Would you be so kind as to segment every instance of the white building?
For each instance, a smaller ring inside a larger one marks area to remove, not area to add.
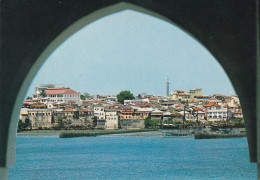
[[[97,117],[98,121],[100,119],[101,120],[105,120],[105,112],[104,107],[100,106],[95,106],[94,109],[94,116]]]
[[[79,103],[80,101],[80,93],[73,90],[69,88],[48,88],[45,90],[46,98],[43,99],[47,99],[47,102],[66,103],[72,102]]]
[[[119,116],[116,109],[106,109],[105,112],[106,121],[105,126],[106,129],[116,129],[118,128]]]
[[[207,118],[207,120],[212,121],[217,121],[226,120],[227,118],[231,118],[232,114],[230,110],[226,109],[228,108],[222,104],[222,105],[211,102],[204,106],[205,111],[205,115]]]
[[[62,85],[47,84],[42,84],[35,87],[35,92],[32,98],[35,99],[39,99],[37,98],[43,97],[42,94],[47,88],[55,88],[62,87]]]
[[[105,100],[112,102],[117,102],[117,97],[115,96],[109,96],[105,98],[107,99]]]
[[[171,93],[171,99],[174,100],[186,101],[189,100],[191,95],[187,92],[180,90],[175,90],[175,91]]]
[[[243,118],[243,115],[242,110],[238,110],[240,111],[233,112],[233,117],[236,118]]]
[[[148,102],[150,100],[146,99],[134,99],[132,100],[124,100],[124,105],[131,105],[140,104],[144,102]]]

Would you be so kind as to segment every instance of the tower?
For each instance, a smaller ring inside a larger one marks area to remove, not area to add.
[[[168,76],[166,79],[166,95],[168,98],[169,94],[169,87]]]

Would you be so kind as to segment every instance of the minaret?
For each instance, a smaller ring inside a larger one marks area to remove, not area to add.
[[[169,94],[169,87],[168,76],[166,79],[166,95],[168,98]]]

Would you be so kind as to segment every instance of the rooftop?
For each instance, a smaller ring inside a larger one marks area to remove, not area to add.
[[[49,95],[56,94],[67,94],[71,95],[72,94],[79,95],[81,94],[69,88],[48,88],[45,90],[45,94]]]

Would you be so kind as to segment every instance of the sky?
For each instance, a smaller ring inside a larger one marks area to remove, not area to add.
[[[169,88],[172,93],[175,89],[188,91],[191,89],[202,88],[203,95],[220,94],[229,95],[231,90],[234,95],[235,93],[232,84],[221,66],[205,47],[203,47],[200,43],[178,27],[167,22],[152,16],[130,10],[126,10],[102,18],[86,26],[71,36],[54,51],[44,63],[31,84],[27,95],[33,95],[35,85],[50,83],[60,84],[81,93],[87,92],[92,95],[97,94],[105,95],[112,94],[116,94],[123,90],[129,90],[136,95],[142,92],[155,95],[165,95],[166,91],[166,78],[168,77],[170,83]]]

